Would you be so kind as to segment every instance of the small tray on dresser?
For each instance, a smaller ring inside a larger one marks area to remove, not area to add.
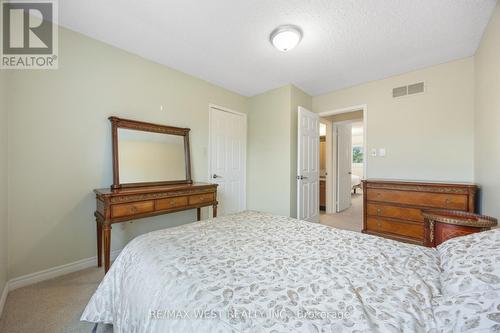
[[[434,209],[432,210],[426,210],[422,212],[425,221],[424,228],[424,245],[428,247],[434,247],[439,245],[449,239],[488,230],[494,227],[498,224],[497,219],[491,217],[462,211],[438,209]]]

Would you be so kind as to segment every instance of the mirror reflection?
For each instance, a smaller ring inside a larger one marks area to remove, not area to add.
[[[149,132],[120,128],[118,130],[118,147],[119,173],[120,183],[124,184],[129,183],[171,181],[186,180],[186,175],[184,141],[183,136]]]

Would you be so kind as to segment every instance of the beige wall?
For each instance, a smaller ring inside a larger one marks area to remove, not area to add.
[[[475,173],[476,181],[482,186],[482,213],[500,218],[500,99],[500,4],[498,4],[494,12],[475,57],[475,79],[476,85],[475,112]]]
[[[250,109],[248,117],[248,156],[249,154],[247,182],[248,186],[247,205],[249,209],[259,210],[287,216],[296,216],[297,125],[298,105],[311,109],[312,103],[311,97],[291,84],[250,98]]]
[[[247,181],[247,208],[283,215],[290,216],[290,160],[291,156],[290,141],[290,129],[291,125],[290,108],[290,86],[285,86],[250,98],[250,110],[248,116],[248,144]]]
[[[318,112],[329,111],[363,104],[367,104],[367,138],[368,152],[372,148],[387,148],[387,157],[367,157],[367,177],[372,178],[392,178],[426,180],[459,181],[473,181],[474,97],[474,58],[460,60],[361,85],[319,96],[313,98],[313,111]],[[403,97],[398,99],[392,99],[392,88],[425,80],[427,91],[423,94]]]
[[[107,187],[112,183],[110,126],[107,117],[111,115],[190,128],[193,180],[207,181],[208,105],[213,103],[246,113],[249,99],[221,88],[65,29],[60,29],[60,63],[58,71],[15,71],[9,79],[8,93],[11,97],[8,126],[9,130],[9,274],[10,278],[95,256],[95,226],[93,215],[95,204],[93,188]],[[140,233],[195,220],[195,211],[188,211],[148,219],[148,223],[139,223],[114,225],[112,233],[112,249],[120,249],[129,240]]]
[[[1,296],[8,278],[7,273],[8,272],[7,261],[8,244],[7,233],[8,226],[7,219],[7,111],[6,88],[6,71],[0,70],[0,298]]]

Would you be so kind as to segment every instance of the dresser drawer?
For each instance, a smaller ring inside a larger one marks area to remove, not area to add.
[[[207,194],[202,194],[190,196],[189,199],[189,204],[192,205],[203,203],[212,202],[214,201],[214,193],[205,193]]]
[[[411,238],[415,239],[422,240],[424,235],[424,228],[423,224],[414,223],[401,221],[396,221],[388,220],[380,218],[368,217],[367,222],[367,230],[382,233],[387,233]]]
[[[447,194],[423,192],[406,191],[396,190],[372,189],[367,189],[367,199],[370,201],[374,201],[387,202],[420,206],[451,209],[462,210],[468,210],[468,199],[467,195]]]
[[[379,229],[379,224],[377,219],[375,218],[368,218],[367,220],[366,227],[365,231],[373,233],[378,233]]]
[[[398,206],[383,205],[371,203],[367,203],[367,211],[368,215],[375,216],[395,218],[399,219],[415,221],[424,223],[424,218],[421,213],[421,210],[417,208],[397,207]]]
[[[145,213],[154,212],[154,201],[144,201],[142,202],[123,204],[117,204],[111,206],[111,218],[115,218]]]
[[[181,207],[187,206],[188,204],[188,197],[186,196],[183,196],[179,197],[175,197],[156,200],[156,210],[166,210]]]

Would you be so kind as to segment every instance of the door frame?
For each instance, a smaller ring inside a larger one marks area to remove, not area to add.
[[[231,109],[226,107],[211,103],[209,103],[208,109],[209,113],[208,126],[208,155],[207,153],[208,160],[208,173],[207,178],[209,183],[211,183],[212,175],[212,165],[211,160],[212,154],[211,150],[212,144],[212,130],[211,126],[212,122],[212,114],[214,109],[225,112],[231,113],[242,117],[244,126],[243,141],[243,148],[242,152],[243,156],[243,163],[242,167],[243,171],[243,184],[242,188],[243,194],[243,210],[247,210],[247,193],[246,189],[247,181],[247,133],[247,114],[237,111]]]
[[[336,183],[333,176],[336,175],[336,166],[333,162],[334,156],[337,156],[336,141],[334,137],[335,131],[335,123],[331,123],[331,131],[329,131],[327,127],[326,147],[327,153],[326,155],[327,159],[326,163],[328,171],[326,177],[326,214],[336,214],[336,193],[335,189]],[[363,152],[364,156],[363,173],[363,178],[367,179],[368,159],[367,135],[368,131],[367,127],[368,113],[368,108],[367,104],[363,104],[359,105],[355,105],[348,107],[318,113],[320,117],[324,117],[356,111],[363,110]]]

